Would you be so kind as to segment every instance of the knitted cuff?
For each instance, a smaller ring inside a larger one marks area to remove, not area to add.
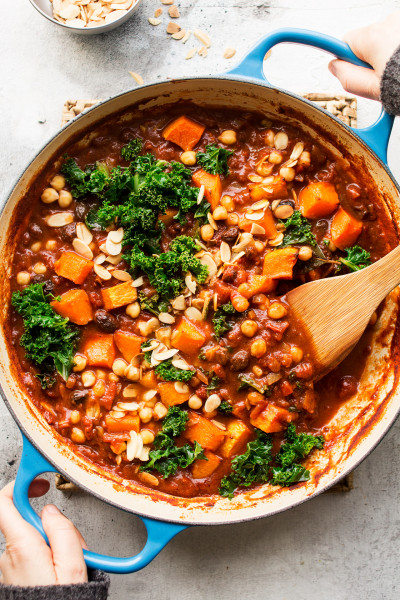
[[[395,115],[400,115],[400,46],[399,46],[387,63],[381,79],[381,99],[384,109],[389,113]]]

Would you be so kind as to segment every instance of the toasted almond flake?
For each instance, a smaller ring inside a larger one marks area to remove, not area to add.
[[[56,213],[49,216],[45,219],[48,226],[53,227],[62,227],[69,224],[73,222],[74,218],[72,213],[64,212]]]
[[[208,55],[208,51],[206,47],[207,46],[201,46],[197,51],[198,55],[202,57],[206,57]]]
[[[148,19],[149,23],[153,26],[157,26],[161,24],[161,19],[154,17],[149,17]]]
[[[249,180],[254,183],[260,183],[264,180],[263,179],[262,177],[258,175],[250,174],[248,177]]]
[[[185,394],[189,393],[189,386],[184,383],[179,381],[174,383],[174,387],[176,392],[180,394]]]
[[[110,280],[112,276],[110,272],[102,266],[98,264],[94,264],[94,268],[93,266],[94,271],[99,278],[103,280]]]
[[[180,295],[174,299],[171,303],[173,309],[178,311],[185,310],[186,306],[186,304],[185,299],[183,295]]]
[[[159,392],[155,389],[150,389],[143,393],[142,398],[145,402],[152,400],[157,394]]]
[[[207,215],[207,218],[210,224],[214,230],[218,230],[218,226],[216,222],[211,213],[210,211]]]
[[[290,158],[291,159],[298,159],[304,150],[304,144],[301,142],[297,142],[294,147],[291,153]]]
[[[213,419],[211,421],[215,426],[221,430],[225,431],[226,430],[226,426],[223,423]]]
[[[90,261],[93,257],[93,253],[92,251],[86,243],[81,240],[77,238],[75,238],[72,243],[72,245],[75,251],[82,256]]]
[[[174,4],[170,6],[168,10],[168,13],[171,18],[178,18],[180,17],[180,13],[178,7]]]
[[[197,204],[199,205],[201,202],[203,198],[205,190],[205,187],[203,183],[200,187],[199,192],[197,198]]]
[[[178,33],[181,29],[181,28],[177,23],[173,22],[169,22],[166,29],[167,33],[170,34]]]
[[[122,396],[125,398],[136,398],[137,396],[137,391],[133,385],[129,385],[125,387],[122,393]]]
[[[202,318],[202,313],[196,308],[193,306],[187,307],[184,313],[187,318],[191,320],[198,321],[202,321],[203,317]]]
[[[182,40],[185,35],[185,31],[183,28],[182,30],[178,32],[171,35],[171,37],[175,40]]]
[[[176,354],[177,354],[179,350],[177,349],[165,349],[167,350],[161,352],[155,351],[153,351],[152,356],[153,357],[154,355],[155,360],[159,361],[163,361],[167,360],[171,358]]]
[[[106,256],[104,254],[100,254],[94,258],[94,263],[100,265],[104,263],[106,259]]]
[[[185,57],[186,60],[193,58],[196,53],[196,48],[192,48],[187,54]]]
[[[112,276],[116,279],[122,281],[128,281],[132,279],[130,274],[126,271],[118,269],[114,269],[112,272]]]
[[[142,450],[139,456],[138,455],[139,460],[143,462],[147,462],[149,460],[150,446],[143,446]],[[158,486],[158,481],[157,484]]]
[[[70,20],[74,19],[80,15],[80,11],[79,7],[78,7],[73,4],[67,4],[65,1],[61,6],[59,11],[58,13],[60,17],[66,20]]]
[[[109,414],[112,418],[116,419],[120,419],[124,417],[125,417],[126,412],[122,411],[112,410],[114,411],[110,411]]]
[[[190,31],[192,30],[188,30],[188,32],[187,30],[183,39],[182,38],[182,43],[184,44],[188,41],[190,37],[192,32]]]
[[[105,243],[101,243],[103,244],[99,245],[99,248],[101,252],[106,253],[107,253],[106,248],[106,247]]]
[[[208,268],[208,277],[213,277],[217,272],[217,266],[211,254],[209,253],[203,253],[205,254],[199,258],[200,262]]]
[[[234,255],[231,260],[231,264],[236,262],[246,254],[244,253],[246,252],[242,251],[237,254]]]
[[[278,150],[283,150],[287,148],[288,142],[288,137],[286,133],[281,131],[275,135],[274,140],[274,147]]]
[[[255,211],[266,208],[268,208],[269,204],[269,201],[267,200],[261,200],[251,205],[251,209]]]
[[[219,294],[215,293],[213,295],[213,305],[214,313],[217,310],[218,306],[218,295]]]
[[[222,241],[220,245],[220,256],[223,263],[229,262],[229,261],[231,257],[231,251],[230,247],[227,242],[223,241]]]
[[[253,222],[250,232],[253,235],[265,235],[265,229],[261,225],[254,223]]]
[[[208,251],[208,249],[206,245],[202,242],[200,240],[196,240],[196,244],[201,248],[206,251]]]
[[[254,213],[247,212],[245,215],[246,218],[253,221],[257,221],[261,219],[264,215],[264,213],[263,211],[260,211],[256,212],[252,212]]]
[[[121,9],[127,10],[131,7],[132,3],[132,0],[126,0],[122,2],[119,3],[114,0],[112,1],[114,2],[110,5],[110,9],[115,10],[123,10]],[[103,15],[104,13],[104,8],[103,10]]]
[[[271,206],[271,208],[273,212],[275,211],[277,207],[280,203],[281,200],[279,199],[275,200],[273,200]]]
[[[106,261],[115,266],[116,265],[120,263],[122,259],[122,253],[121,253],[115,256],[108,256],[106,257]],[[102,249],[101,246],[100,249]],[[105,244],[104,245],[105,247]]]
[[[193,279],[191,274],[189,273],[185,278],[185,283],[187,287],[192,294],[195,294],[196,290],[196,283]]]
[[[128,461],[130,462],[134,460],[138,446],[138,438],[140,437],[135,431],[131,431],[130,434],[130,438],[127,442],[126,447],[126,456]]]
[[[76,235],[78,239],[82,240],[85,244],[89,245],[91,242],[93,238],[92,234],[86,226],[85,224],[80,222],[76,224]]]
[[[161,312],[158,316],[158,320],[159,319],[161,323],[169,324],[173,324],[175,321],[175,317],[169,313],[165,312]]]
[[[138,477],[145,485],[157,487],[159,484],[159,480],[155,476],[150,473],[146,472],[138,472]]]
[[[195,29],[197,30],[194,30],[194,36],[208,49],[211,45],[211,41],[209,36],[203,31],[199,29]]]
[[[279,245],[282,243],[284,235],[283,233],[279,233],[276,237],[268,241],[269,245],[274,247]]]
[[[105,23],[108,24],[113,22],[126,15],[128,11],[126,9],[124,10],[115,10],[105,16]]]
[[[154,13],[154,17],[157,18],[161,16],[163,12],[163,9],[160,7],[156,9]]]
[[[115,230],[109,232],[107,238],[108,239],[115,244],[119,244],[122,240],[124,235],[124,230],[121,226],[119,229]]]
[[[115,243],[110,240],[108,236],[107,239],[105,243],[106,245],[106,250],[108,255],[112,256],[116,256],[120,254],[122,249],[122,247],[121,243]]]
[[[160,345],[160,341],[153,339],[147,344],[146,345],[144,349],[145,352],[152,351],[159,347]]]
[[[229,59],[233,57],[236,53],[236,49],[231,47],[227,47],[229,48],[226,48],[223,54],[223,55],[225,59]]]
[[[221,398],[216,394],[211,394],[206,401],[204,405],[204,411],[210,413],[217,409],[220,406],[221,402]]]
[[[232,247],[233,252],[234,251],[240,251],[247,247],[248,245],[252,244],[254,240],[252,234],[248,232],[245,232],[240,235],[239,241]]]
[[[144,81],[142,77],[137,73],[135,72],[129,71],[130,76],[131,75],[138,85],[143,85]]]
[[[161,2],[161,4],[166,5],[170,5],[174,3],[174,0],[160,0]]]
[[[119,409],[129,412],[135,411],[139,409],[139,404],[136,402],[118,402],[117,407]]]
[[[142,286],[144,282],[144,278],[141,276],[139,277],[133,281],[132,282],[132,286],[136,288]]]
[[[174,356],[171,361],[172,365],[182,370],[190,370],[190,367],[188,363],[183,359],[177,356]]]

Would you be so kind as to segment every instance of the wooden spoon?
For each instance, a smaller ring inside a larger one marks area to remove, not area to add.
[[[400,283],[400,245],[383,258],[362,270],[345,275],[313,281],[300,286],[290,291],[286,298],[296,319],[300,321],[312,340],[315,359],[319,362],[321,376],[336,366],[348,355],[363,333],[374,311],[387,294]]]

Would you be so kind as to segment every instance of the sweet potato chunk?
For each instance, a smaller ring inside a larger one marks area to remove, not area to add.
[[[267,275],[254,275],[250,277],[248,282],[239,285],[238,290],[239,294],[243,296],[248,299],[257,294],[262,293],[267,293],[271,292],[275,289],[277,284],[276,280],[266,276]]]
[[[228,423],[225,438],[218,452],[225,458],[229,458],[238,452],[249,440],[251,436],[251,432],[244,422],[238,419],[234,419]]]
[[[282,177],[278,176],[274,176],[269,183],[251,183],[249,186],[250,196],[253,201],[257,201],[262,199],[266,199],[271,200],[276,199],[287,198],[288,194],[286,182]]]
[[[191,468],[192,472],[192,477],[195,479],[202,479],[207,477],[211,475],[218,467],[221,463],[222,459],[213,453],[208,450],[204,450],[204,454],[207,460],[201,459],[195,460]]]
[[[356,219],[341,207],[340,207],[334,216],[331,225],[331,237],[334,244],[342,250],[355,244],[355,243],[362,231],[362,222]]]
[[[334,185],[328,182],[312,182],[302,189],[299,195],[299,207],[301,212],[304,217],[312,219],[317,219],[329,216],[336,209],[339,204],[339,198]]]
[[[54,269],[57,274],[58,275],[68,279],[79,285],[83,284],[86,278],[93,268],[93,262],[71,251],[68,251],[61,254],[60,258],[54,263]]]
[[[115,433],[134,430],[137,434],[140,430],[140,420],[139,416],[127,415],[120,419],[115,419],[108,414],[105,417],[105,427],[109,433]]]
[[[214,175],[208,173],[202,169],[201,169],[192,174],[192,179],[193,183],[199,188],[204,184],[204,196],[209,202],[213,211],[218,205],[222,194],[222,185],[220,177],[218,174]]]
[[[184,317],[183,317],[174,332],[171,341],[172,346],[180,350],[185,353],[190,354],[197,353],[199,349],[203,346],[206,340],[206,335],[195,327],[196,326]]]
[[[87,364],[90,366],[112,368],[112,365],[115,359],[116,351],[112,334],[101,334],[89,338],[85,343],[82,350],[87,359]]]
[[[165,139],[174,143],[179,146],[185,151],[192,150],[199,141],[205,129],[205,127],[185,116],[181,116],[165,127],[162,134]]]
[[[165,383],[160,383],[158,387],[158,391],[160,395],[162,401],[164,405],[168,407],[178,405],[183,403],[187,401],[191,394],[189,391],[186,393],[178,393],[175,388],[174,382],[167,382]]]
[[[83,289],[74,289],[62,294],[60,301],[54,300],[50,303],[54,310],[63,317],[67,318],[72,322],[78,325],[86,325],[89,321],[93,320],[93,312],[88,295]]]
[[[132,333],[120,330],[114,331],[114,341],[118,349],[121,353],[123,357],[127,362],[131,362],[131,360],[141,352],[141,345],[145,340],[145,338],[136,335]]]
[[[251,232],[252,226],[254,223],[264,228],[265,236],[269,239],[274,239],[278,234],[276,227],[276,223],[273,215],[271,209],[267,208],[264,212],[264,216],[260,219],[256,221],[253,221],[244,217],[240,220],[240,229],[245,230],[243,231]]]
[[[224,433],[210,421],[196,413],[189,411],[189,419],[186,430],[183,432],[183,436],[193,443],[197,441],[203,448],[214,451],[219,447],[224,438]]]
[[[258,405],[251,411],[251,424],[255,427],[267,433],[273,433],[282,431],[291,420],[292,422],[294,415],[285,409],[276,406],[270,403],[260,412]]]
[[[133,288],[131,280],[121,284],[101,290],[104,307],[106,310],[110,310],[121,307],[133,302],[137,299],[137,290],[134,286]]]
[[[140,383],[144,387],[148,389],[153,389],[155,388],[157,384],[157,380],[156,375],[153,369],[148,371],[143,375],[143,376]]]
[[[293,268],[297,261],[299,250],[293,247],[289,247],[272,251],[265,255],[263,267],[263,275],[273,279],[293,279]]]

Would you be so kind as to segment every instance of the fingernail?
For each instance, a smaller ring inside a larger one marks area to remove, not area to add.
[[[51,504],[44,506],[44,510],[51,514],[60,514],[60,512],[56,506]]]
[[[336,74],[336,66],[334,62],[330,62],[328,65],[328,67],[329,69],[332,74]]]

